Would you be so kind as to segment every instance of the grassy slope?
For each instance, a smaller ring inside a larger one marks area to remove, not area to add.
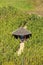
[[[7,0],[3,0],[1,1],[0,2],[0,6],[6,6],[11,5],[17,8],[22,10],[22,9],[26,10],[31,9],[33,5],[30,3],[29,3],[25,0],[9,0],[5,1]],[[4,5],[4,3],[5,3],[5,4]]]
[[[27,64],[32,65],[36,65],[34,64],[39,65],[37,64],[42,65],[43,59],[43,17],[41,18],[35,15],[31,15],[31,16],[27,14],[23,13],[20,13],[22,12],[17,10],[17,9],[10,7],[8,8],[2,8],[0,11],[1,15],[0,13],[0,62],[6,62],[4,65],[6,64],[7,65],[6,63],[7,63],[6,61],[9,61],[9,60],[12,61],[13,60],[15,64],[16,65],[20,65],[22,62],[22,57],[24,58],[23,62],[24,60],[24,65],[29,65]],[[31,38],[26,42],[25,43],[25,50],[24,48],[25,53],[24,51],[22,55],[18,57],[19,56],[15,55],[16,53],[14,52],[18,49],[19,45],[19,38],[17,41],[16,39],[12,37],[12,31],[18,28],[22,25],[21,23],[25,24],[23,23],[26,21],[27,21],[27,25],[26,23],[28,30],[30,30],[32,33],[32,38]],[[9,65],[10,63],[9,62],[8,63]],[[12,62],[11,65],[13,65]]]
[[[34,2],[31,0],[31,4],[29,1],[28,3],[28,0],[23,1],[25,0],[22,1],[18,0],[17,1],[15,0],[0,0],[0,7],[6,6],[10,6],[8,5],[16,7],[14,8],[10,8],[11,9],[7,8],[9,9],[4,8],[3,7],[1,12],[0,10],[0,62],[4,62],[3,61],[4,58],[5,63],[2,64],[6,65],[10,64],[8,65],[14,65],[15,62],[15,64],[16,65],[21,65],[22,61],[22,57],[24,58],[23,62],[24,60],[24,65],[29,65],[27,64],[32,65],[43,65],[43,16],[40,20],[40,18],[33,15],[32,16],[28,15],[25,13],[20,13],[23,11],[19,11],[22,10],[24,11],[25,10],[30,10],[35,9],[35,7],[40,5],[40,1],[38,0],[38,3],[34,1]],[[11,34],[13,30],[14,30],[21,26],[23,24],[20,24],[24,22],[25,21],[29,22],[26,24],[29,31],[30,30],[32,33],[32,38],[31,38],[26,42],[25,43],[25,47],[24,51],[25,51],[22,55],[18,57],[19,56],[15,55],[15,51],[18,49],[19,45],[19,39],[17,40],[13,38]],[[6,61],[10,60],[9,59],[9,57],[11,61],[12,61],[12,58],[14,62],[10,62],[7,63]],[[15,8],[17,8],[20,9],[18,12]],[[0,9],[1,11],[1,7]]]
[[[10,5],[22,10],[33,10],[37,7],[41,5],[43,3],[42,0],[0,0],[0,5],[1,7]]]

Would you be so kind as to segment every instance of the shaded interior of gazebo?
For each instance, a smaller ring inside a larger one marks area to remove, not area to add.
[[[14,35],[16,39],[20,38],[21,39],[25,39],[30,38],[31,34],[29,35]]]
[[[12,33],[12,34],[16,39],[21,38],[19,39],[24,40],[30,38],[31,34],[32,36],[31,32],[30,32],[26,29],[25,29],[22,27],[20,27],[20,28],[13,32]]]

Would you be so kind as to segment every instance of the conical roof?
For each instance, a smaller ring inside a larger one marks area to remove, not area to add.
[[[12,35],[28,35],[32,33],[22,27],[20,27],[20,28],[13,32],[12,31]]]

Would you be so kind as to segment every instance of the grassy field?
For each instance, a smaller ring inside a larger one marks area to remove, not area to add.
[[[43,4],[43,1],[41,0],[0,0],[0,7],[7,6],[5,7],[9,6],[13,6],[17,8],[23,10],[27,10],[25,11],[29,10],[33,10],[42,4]]]
[[[25,0],[20,1],[22,0],[6,0],[8,1],[4,0],[0,0],[0,65],[43,65],[43,16],[41,17],[35,14],[32,14],[30,15],[22,11],[26,10],[24,11],[29,10],[34,10],[36,6],[38,6],[42,3],[43,3],[42,1],[38,0],[38,2],[37,1],[36,4],[34,2],[36,1],[29,0],[31,1]],[[32,37],[30,38],[26,41],[25,40],[25,45],[24,52],[19,56],[18,56],[16,51],[18,50],[20,43],[20,39],[18,39],[18,40],[13,37],[12,35],[12,31],[14,31],[21,26],[24,25],[25,22],[27,22],[25,25],[28,27],[26,28],[32,32]],[[37,3],[38,3],[40,4],[37,5]]]
[[[5,1],[7,0],[2,0],[1,2],[0,0],[0,5],[1,7],[11,5],[9,6],[13,6],[19,9],[24,10],[32,9],[34,7],[32,3],[29,2],[29,3],[25,0],[9,0]],[[5,4],[4,5],[4,3],[5,3]]]

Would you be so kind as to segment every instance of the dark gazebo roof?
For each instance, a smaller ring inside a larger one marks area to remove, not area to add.
[[[16,36],[20,35],[24,35],[22,36],[26,35],[30,35],[32,33],[22,27],[20,27],[20,28],[13,32],[12,31],[12,35],[18,35]]]

